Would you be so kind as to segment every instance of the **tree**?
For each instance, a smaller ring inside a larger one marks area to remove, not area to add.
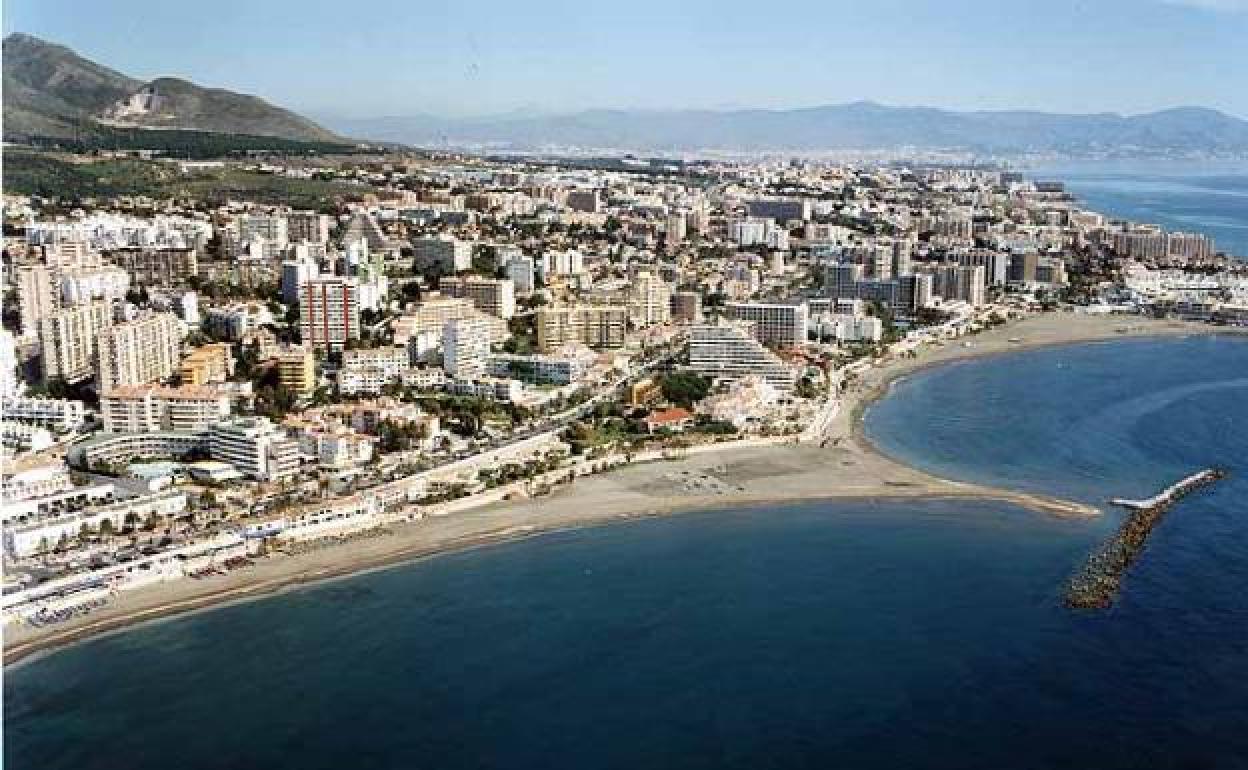
[[[679,371],[666,375],[661,382],[661,388],[664,398],[670,402],[687,408],[706,397],[710,389],[710,381],[693,372]]]

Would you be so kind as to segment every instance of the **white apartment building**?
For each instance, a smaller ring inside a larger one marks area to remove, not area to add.
[[[320,276],[319,263],[313,258],[296,258],[282,263],[281,288],[283,302],[289,306],[299,302],[303,284],[309,280]]]
[[[689,347],[689,370],[716,381],[736,382],[749,377],[758,377],[779,391],[792,391],[796,382],[796,373],[791,367],[763,345],[756,337],[753,322],[740,321],[692,326]]]
[[[566,385],[581,379],[587,374],[594,364],[596,357],[594,353],[583,346],[572,350],[551,354],[496,354],[491,357],[489,363],[489,374],[494,377],[515,379],[528,382],[544,384]]]
[[[130,524],[141,523],[151,516],[166,518],[182,513],[187,508],[187,497],[184,492],[171,490],[156,494],[130,498],[79,513],[38,519],[30,523],[6,528],[3,535],[5,552],[11,558],[27,557],[56,546],[63,539],[71,539],[79,535],[84,525],[91,530],[98,530],[106,520],[115,532]]]
[[[649,271],[642,271],[637,274],[628,289],[628,302],[630,318],[635,327],[641,328],[668,323],[671,319],[671,303],[672,289],[668,283]]]
[[[783,348],[799,347],[806,342],[809,316],[809,307],[804,303],[728,303],[726,309],[729,317],[736,320],[752,321],[757,340],[770,347]]]
[[[61,307],[59,287],[54,272],[44,265],[18,266],[15,270],[18,302],[20,310],[22,335],[33,335],[37,333],[39,321],[59,311]]]
[[[42,355],[44,381],[62,380],[71,385],[90,379],[95,374],[97,357],[97,346],[100,334],[112,324],[112,312],[108,302],[96,301],[85,305],[58,311],[39,320],[38,325]]]
[[[443,368],[449,377],[459,379],[471,379],[478,378],[485,374],[488,368],[490,351],[490,327],[480,319],[472,318],[462,318],[447,321],[443,334]]]
[[[169,378],[180,366],[180,321],[170,313],[162,313],[113,326],[101,333],[99,343],[99,388],[101,393],[120,386],[144,384]]]
[[[61,301],[64,306],[75,305],[99,299],[110,301],[124,298],[130,286],[130,277],[127,271],[119,267],[103,266],[102,267],[70,268],[61,271],[60,276]]]
[[[232,411],[232,397],[228,391],[206,386],[184,386],[176,388],[141,386],[121,386],[102,394],[100,411],[107,433],[143,433],[165,431],[188,433],[203,433],[222,420],[228,419]]]
[[[86,409],[83,402],[74,400],[33,397],[13,397],[3,401],[3,415],[5,419],[38,425],[62,433],[69,432],[84,422],[86,415]]]
[[[932,276],[932,294],[946,300],[959,300],[976,307],[981,306],[986,303],[986,274],[985,267],[981,265],[971,266],[963,266],[955,264],[940,264],[936,265],[921,265],[919,269]]]
[[[320,350],[335,351],[344,349],[348,340],[360,339],[360,300],[359,285],[355,279],[339,277],[318,277],[304,282],[300,302],[300,325],[303,343]]]
[[[209,434],[209,451],[213,459],[228,463],[249,478],[265,481],[276,481],[296,476],[299,469],[299,448],[297,442],[287,438],[281,429],[266,418],[260,417],[248,417],[219,422],[211,427]]]

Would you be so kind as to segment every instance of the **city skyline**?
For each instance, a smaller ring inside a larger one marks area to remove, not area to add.
[[[1112,112],[1134,114],[1183,105],[1201,105],[1248,117],[1248,96],[1234,86],[1248,78],[1248,63],[1235,50],[1248,28],[1248,4],[1237,0],[1114,0],[1093,5],[1070,2],[1003,7],[977,0],[936,7],[894,0],[858,7],[847,4],[802,4],[782,19],[743,3],[584,10],[562,3],[535,10],[491,2],[464,8],[443,5],[415,10],[387,1],[372,5],[353,30],[327,5],[273,1],[260,7],[231,2],[209,9],[169,9],[148,0],[70,8],[71,2],[18,0],[7,5],[3,31],[33,33],[138,77],[182,76],[201,84],[253,93],[317,118],[357,118],[425,114],[453,116],[574,112],[587,109],[780,109],[868,100],[891,105],[920,105],[962,110],[1030,109],[1067,113]]]

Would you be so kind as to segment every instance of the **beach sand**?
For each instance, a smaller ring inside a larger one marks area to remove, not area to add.
[[[1092,516],[1098,511],[1084,504],[937,478],[894,461],[877,451],[861,432],[861,412],[897,378],[942,363],[1050,345],[1130,337],[1213,333],[1212,327],[1180,322],[1047,313],[941,346],[924,346],[915,358],[898,358],[872,368],[843,394],[840,411],[830,425],[824,447],[816,443],[724,448],[676,459],[636,464],[575,481],[546,497],[496,504],[393,526],[389,535],[363,539],[294,556],[260,558],[254,567],[200,580],[184,579],[124,592],[104,608],[49,628],[6,627],[4,654],[6,665],[80,640],[171,615],[275,593],[291,586],[347,575],[438,553],[531,536],[539,533],[701,509],[820,499],[968,498],[997,500],[1053,515]]]

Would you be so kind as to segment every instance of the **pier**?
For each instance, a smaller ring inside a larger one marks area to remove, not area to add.
[[[1117,498],[1110,502],[1130,510],[1119,529],[1104,545],[1091,555],[1081,571],[1071,579],[1064,601],[1068,607],[1084,609],[1102,609],[1111,605],[1120,588],[1122,577],[1141,552],[1149,535],[1164,514],[1177,502],[1192,492],[1214,483],[1226,476],[1225,470],[1210,468],[1191,475],[1169,486],[1153,497],[1141,500]]]

